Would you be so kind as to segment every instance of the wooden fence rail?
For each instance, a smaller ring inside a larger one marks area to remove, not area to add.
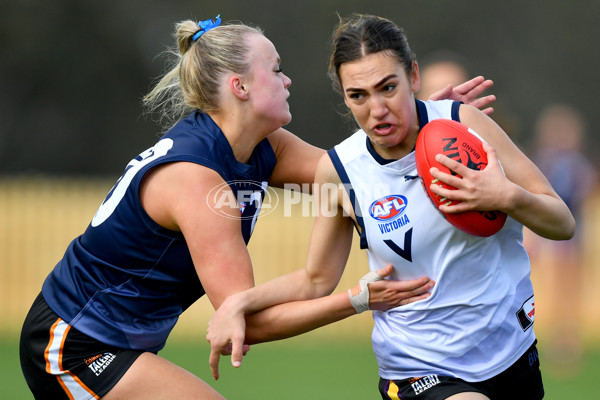
[[[112,180],[82,178],[78,179],[63,179],[43,177],[0,177],[0,317],[0,335],[17,335],[26,312],[40,289],[44,278],[62,256],[67,244],[85,229],[98,207],[113,184]],[[305,216],[308,202],[284,207],[281,202],[286,192],[276,191],[280,203],[266,215],[260,217],[249,247],[252,256],[256,279],[258,283],[304,266],[312,223],[312,216]],[[600,342],[600,301],[600,294],[596,288],[600,285],[600,265],[598,254],[600,218],[598,195],[586,211],[585,252],[582,312],[586,339]],[[178,337],[191,337],[202,340],[212,309],[206,298],[201,300],[183,315],[174,333]],[[315,331],[309,335],[344,337],[362,336],[368,338],[372,324],[369,312]],[[339,291],[352,286],[367,270],[366,256],[355,242]],[[534,264],[533,280],[540,297],[557,294],[548,292],[542,266]],[[550,319],[544,316],[553,312],[540,305],[536,317],[536,329],[540,335],[548,327]]]

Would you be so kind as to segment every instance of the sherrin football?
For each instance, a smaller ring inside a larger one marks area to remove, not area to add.
[[[426,124],[418,135],[415,152],[417,170],[425,191],[436,208],[440,211],[447,221],[457,228],[469,234],[482,237],[488,237],[499,231],[503,226],[507,217],[505,213],[498,211],[469,211],[458,213],[442,213],[438,206],[451,200],[442,198],[431,191],[430,187],[432,183],[450,189],[457,189],[452,186],[443,183],[434,179],[430,173],[430,167],[436,167],[441,171],[461,177],[435,160],[435,156],[440,153],[474,170],[483,170],[487,165],[487,156],[483,149],[482,141],[478,135],[465,125],[453,120],[437,119]]]

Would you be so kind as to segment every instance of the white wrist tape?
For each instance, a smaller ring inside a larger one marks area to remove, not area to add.
[[[353,296],[350,289],[348,291],[350,302],[355,309],[358,315],[359,314],[370,309],[369,304],[369,294],[368,285],[371,283],[382,280],[384,278],[372,270],[363,276],[359,281],[360,292]]]

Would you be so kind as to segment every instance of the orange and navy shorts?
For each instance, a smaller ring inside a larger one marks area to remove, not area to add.
[[[387,400],[442,400],[459,393],[472,392],[484,394],[490,399],[533,400],[541,400],[544,396],[544,392],[538,353],[535,342],[511,367],[493,378],[479,382],[468,382],[458,378],[448,376],[430,375],[400,380],[387,380],[380,377],[379,388],[382,399]]]
[[[105,395],[121,378],[133,363],[144,352],[118,348],[101,343],[78,331],[57,316],[50,308],[40,293],[34,302],[24,322],[20,340],[20,355],[21,367],[27,383],[36,400],[43,399],[64,400],[98,399]]]

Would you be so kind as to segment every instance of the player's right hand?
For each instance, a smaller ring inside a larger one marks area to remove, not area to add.
[[[249,349],[248,345],[244,344],[246,324],[244,314],[234,301],[233,296],[229,296],[221,305],[217,310],[209,322],[207,330],[207,340],[211,346],[211,351],[209,359],[209,363],[213,377],[216,381],[219,377],[219,363],[221,355],[231,355],[231,361],[233,366],[237,368],[241,366],[243,357]]]

